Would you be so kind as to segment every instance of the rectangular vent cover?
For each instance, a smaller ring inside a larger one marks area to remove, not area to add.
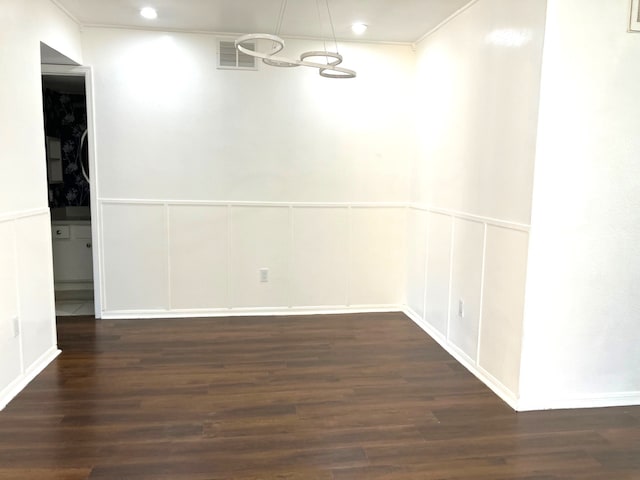
[[[255,59],[255,57],[239,52],[235,47],[235,42],[220,40],[218,43],[218,68],[222,69],[257,70]],[[244,45],[251,50],[255,50],[255,43],[245,43]]]

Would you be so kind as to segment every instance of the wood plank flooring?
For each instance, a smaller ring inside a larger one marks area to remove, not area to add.
[[[59,344],[64,353],[0,414],[0,479],[113,480],[197,480],[232,479],[326,480],[501,479],[541,480],[564,479],[640,479],[640,407],[515,413],[402,314],[360,314],[335,316],[102,321],[87,317],[59,318]]]

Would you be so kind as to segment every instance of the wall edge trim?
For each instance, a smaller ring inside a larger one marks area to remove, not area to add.
[[[0,223],[9,222],[35,216],[47,214],[48,216],[50,211],[48,207],[43,207],[45,208],[28,209],[8,212],[4,213],[0,213]]]
[[[410,203],[406,206],[410,209],[449,216],[456,218],[485,224],[491,226],[521,231],[529,233],[531,229],[531,225],[516,222],[478,215],[470,213],[431,206],[415,203]]]
[[[98,202],[104,205],[165,205],[170,207],[177,206],[213,206],[252,207],[315,208],[407,208],[407,202],[303,202],[305,201],[295,202],[265,201],[209,200],[182,200],[160,199],[118,198],[105,198],[97,198]]]
[[[74,15],[65,7],[61,4],[59,0],[50,0],[52,4],[56,7],[79,27],[82,27],[82,24],[75,15]]]
[[[101,197],[96,200],[102,205],[158,205],[171,207],[188,206],[234,207],[268,207],[291,208],[384,208],[409,209],[450,216],[456,218],[482,223],[492,226],[528,232],[531,230],[531,225],[517,222],[479,215],[471,213],[431,206],[423,204],[408,202],[312,202],[298,201],[290,202],[268,201],[206,200],[182,200],[160,199],[120,198]]]
[[[437,25],[425,33],[414,42],[413,45],[414,47],[418,45],[424,41],[430,36],[435,33],[456,18],[464,12],[470,8],[480,0],[471,0],[470,2],[460,8]]]

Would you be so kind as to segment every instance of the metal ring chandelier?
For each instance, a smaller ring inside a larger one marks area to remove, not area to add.
[[[278,67],[292,67],[305,66],[319,69],[319,75],[329,78],[352,78],[356,77],[356,72],[338,65],[343,61],[343,56],[335,52],[319,51],[311,51],[301,54],[300,59],[292,59],[275,55],[279,52],[282,51],[285,45],[283,40],[278,36],[270,34],[258,34],[243,35],[235,40],[235,45],[238,50],[243,53],[250,56],[262,59],[265,64]],[[247,47],[246,43],[257,40],[267,40],[273,42],[274,46],[272,52],[266,53],[251,49]],[[326,58],[327,63],[320,63],[307,60],[307,58]]]
[[[278,35],[286,7],[287,0],[283,0],[278,24],[275,35],[258,33],[243,35],[235,40],[235,46],[238,51],[253,57],[262,59],[263,63],[271,66],[288,68],[301,66],[317,68],[321,76],[328,78],[356,78],[356,71],[339,66],[344,58],[337,52],[330,52],[326,50],[326,43],[324,51],[310,51],[302,53],[298,60],[276,55],[285,48],[284,40]],[[252,50],[247,43],[260,40],[272,42],[272,49],[269,53],[259,51],[257,46]],[[327,9],[333,33],[333,39],[337,49],[337,43],[327,0],[326,1]],[[323,58],[324,63],[312,60]]]

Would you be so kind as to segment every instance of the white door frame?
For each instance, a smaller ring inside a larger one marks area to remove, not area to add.
[[[88,156],[90,180],[90,200],[92,243],[93,277],[95,314],[95,318],[101,318],[103,294],[102,274],[103,270],[101,236],[101,226],[102,222],[99,205],[97,156],[95,126],[93,86],[93,79],[92,68],[87,66],[52,65],[42,64],[42,75],[71,76],[81,76],[85,78],[85,89],[86,93]]]

